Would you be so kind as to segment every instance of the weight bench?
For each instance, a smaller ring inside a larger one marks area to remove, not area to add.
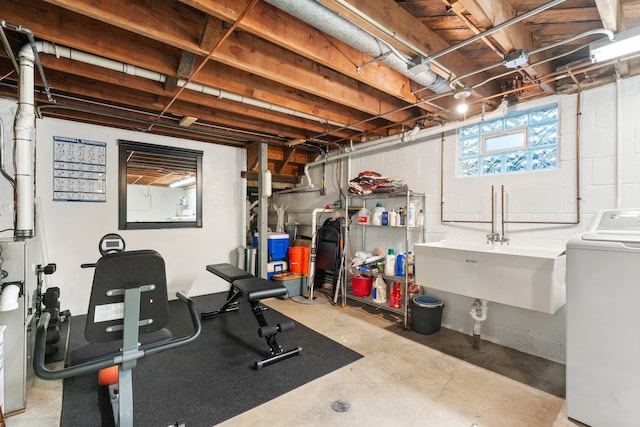
[[[276,334],[291,329],[296,325],[293,321],[289,321],[270,326],[262,313],[269,309],[260,303],[263,298],[286,296],[287,290],[284,285],[268,280],[255,277],[247,272],[227,263],[206,265],[207,270],[231,284],[225,303],[219,310],[201,313],[202,320],[238,310],[240,302],[239,298],[245,295],[251,306],[252,311],[259,325],[258,336],[264,337],[270,349],[271,356],[255,363],[253,368],[258,369],[298,354],[303,350],[299,347],[285,352],[276,340]]]

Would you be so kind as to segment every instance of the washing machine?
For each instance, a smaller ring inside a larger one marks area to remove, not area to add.
[[[596,214],[587,231],[576,236],[567,242],[567,269],[566,273],[567,299],[566,396],[568,417],[593,427],[640,426],[640,209],[632,210],[607,210]]]

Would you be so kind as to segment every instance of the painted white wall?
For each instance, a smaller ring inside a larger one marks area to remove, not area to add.
[[[586,229],[591,218],[600,210],[615,208],[640,208],[640,115],[640,76],[619,81],[619,90],[612,84],[583,92],[580,130],[581,144],[581,217],[578,225],[506,224],[506,234],[513,244],[544,246],[550,240],[565,241]],[[576,183],[577,95],[563,95],[513,106],[521,111],[557,101],[560,109],[560,168],[552,171],[472,178],[455,178],[456,134],[445,134],[444,151],[444,203],[445,219],[474,220],[488,220],[491,216],[491,185],[495,185],[497,212],[497,232],[500,232],[500,187],[505,186],[505,219],[512,221],[557,221],[570,222],[576,220]],[[440,183],[441,135],[421,137],[427,131],[420,131],[415,142],[387,144],[387,148],[360,155],[356,151],[349,160],[327,163],[325,195],[319,197],[317,192],[278,195],[278,203],[288,205],[291,211],[303,211],[324,206],[340,199],[339,189],[346,174],[350,180],[363,170],[372,170],[387,176],[401,176],[413,191],[427,193],[427,208],[425,217],[427,240],[454,239],[485,241],[492,227],[488,224],[440,223]],[[552,315],[490,302],[488,319],[482,325],[482,338],[528,353],[561,362],[565,362],[565,306]],[[473,322],[468,312],[474,299],[445,292],[427,289],[428,293],[445,301],[443,325],[471,335]],[[621,181],[616,183],[616,125],[618,119],[621,126]],[[314,184],[319,186],[322,167],[310,169]],[[616,207],[616,191],[618,185],[623,196]],[[390,241],[388,247],[399,247],[398,241]],[[621,109],[617,110],[616,96],[620,97]]]
[[[236,148],[53,119],[41,119],[36,121],[36,174],[37,236],[44,240],[45,261],[57,263],[57,273],[47,277],[48,285],[61,287],[61,309],[70,309],[73,315],[86,313],[93,270],[80,268],[80,264],[95,262],[99,256],[98,241],[105,233],[116,232],[123,236],[128,249],[153,249],[158,251],[165,260],[170,298],[174,298],[175,292],[181,290],[192,296],[228,290],[228,284],[205,270],[207,264],[222,262],[237,263],[237,247],[244,245],[245,204],[246,182],[240,175],[246,164],[246,150]],[[132,230],[118,231],[118,139],[122,139],[199,150],[203,150],[203,227],[198,229]],[[53,202],[52,173],[53,136],[64,136],[105,142],[107,146],[107,199],[105,203]],[[2,229],[13,227],[13,192],[4,179],[0,179],[0,218]],[[15,102],[0,99],[0,117],[5,124],[14,122]],[[4,153],[12,153],[12,131],[5,129],[9,144]],[[9,173],[14,174],[10,156],[7,160]],[[12,231],[3,233],[3,237],[13,236]]]

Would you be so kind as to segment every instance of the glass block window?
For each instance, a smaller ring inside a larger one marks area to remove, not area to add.
[[[459,128],[458,175],[462,177],[480,176],[554,169],[558,169],[558,108],[557,103],[525,111],[520,111],[509,114],[504,117]]]

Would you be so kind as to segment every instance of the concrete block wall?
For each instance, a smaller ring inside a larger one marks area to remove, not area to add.
[[[45,262],[56,262],[57,273],[45,277],[47,286],[58,286],[61,290],[61,308],[70,310],[73,315],[86,313],[93,271],[80,268],[80,264],[94,262],[99,257],[98,241],[104,234],[116,232],[122,235],[129,249],[156,249],[165,260],[169,293],[173,299],[176,291],[181,290],[192,296],[228,290],[228,283],[207,272],[206,265],[219,262],[236,263],[238,258],[237,248],[244,245],[246,182],[240,175],[246,167],[246,150],[180,139],[53,119],[38,119],[36,123],[34,145],[36,149],[36,234],[43,249]],[[118,230],[118,138],[155,144],[203,150],[203,227],[196,229]],[[53,139],[55,135],[107,142],[107,200],[103,203],[90,203],[53,201]],[[16,102],[0,99],[0,118],[5,126],[5,165],[10,175],[14,174],[12,157],[13,133],[8,124],[12,125],[16,107]],[[0,176],[0,229],[11,229],[0,237],[13,237],[13,190],[5,179]]]
[[[506,233],[512,244],[543,247],[550,243],[565,242],[573,236],[586,230],[592,217],[600,210],[616,208],[640,208],[640,102],[640,77],[634,77],[582,92],[580,96],[580,123],[578,128],[578,95],[562,95],[515,105],[512,109],[523,110],[557,102],[560,110],[559,168],[555,170],[490,177],[457,178],[455,169],[457,138],[454,131],[444,135],[444,215],[446,220],[491,220],[491,185],[494,185],[496,212],[496,231],[501,232],[501,186],[505,187],[505,220],[510,221],[573,222],[577,220],[576,173],[576,139],[580,136],[580,222],[576,224],[556,225],[548,224],[506,224]],[[326,176],[342,175],[344,189],[348,180],[364,170],[372,170],[387,176],[401,176],[413,191],[427,193],[427,209],[425,213],[427,240],[454,239],[484,242],[492,227],[488,224],[441,223],[440,215],[441,134],[421,138],[422,130],[413,142],[387,144],[387,148],[358,155],[357,148],[349,160],[327,163]],[[482,338],[557,362],[565,362],[565,337],[566,305],[553,314],[546,314],[490,302],[488,318],[482,325]],[[468,312],[474,299],[441,291],[426,289],[428,293],[445,301],[443,325],[471,335],[473,322]],[[318,199],[317,193],[294,193],[278,197],[292,209],[314,209],[339,198],[339,185],[327,178],[326,195]],[[320,183],[320,167],[311,169],[314,183]]]

